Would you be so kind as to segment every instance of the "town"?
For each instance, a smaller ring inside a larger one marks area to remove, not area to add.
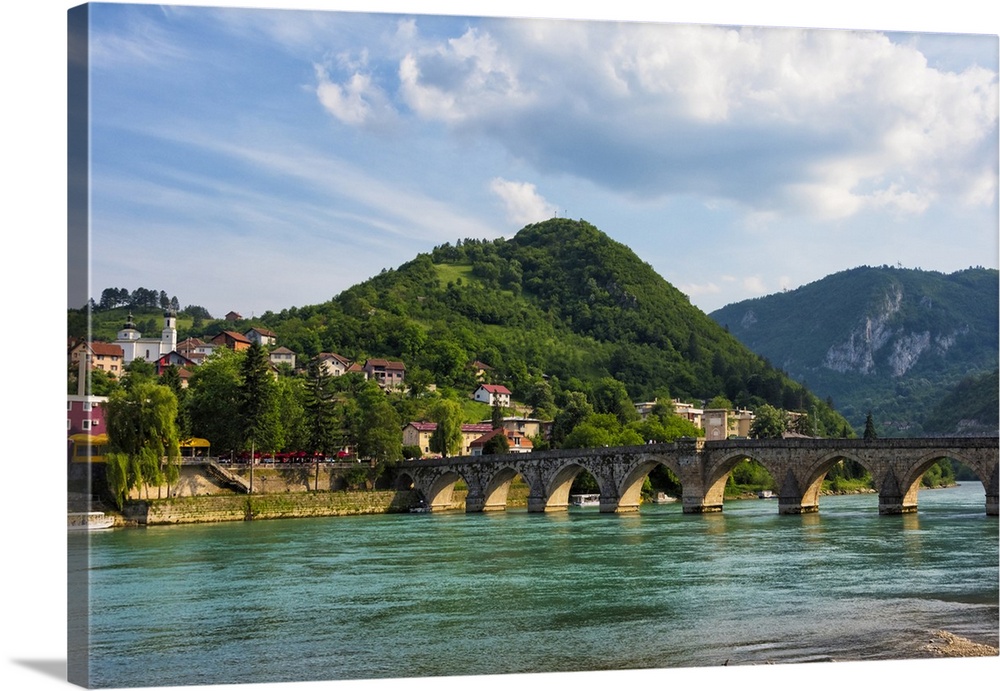
[[[292,350],[277,344],[277,334],[263,327],[250,327],[242,333],[226,329],[207,342],[193,336],[177,342],[176,311],[166,310],[160,337],[142,336],[130,315],[114,342],[80,341],[69,343],[69,370],[77,372],[77,392],[68,396],[67,429],[73,458],[80,459],[103,456],[100,450],[107,444],[104,404],[108,397],[86,393],[86,379],[96,371],[105,373],[117,381],[137,359],[152,364],[158,378],[173,367],[184,389],[196,368],[220,348],[242,353],[255,345],[266,350],[273,378],[283,373],[304,372]],[[491,371],[490,365],[477,361],[470,364],[479,383],[468,395],[471,400],[513,415],[503,415],[497,428],[491,418],[461,425],[460,455],[479,455],[498,434],[505,436],[509,453],[530,453],[538,442],[551,442],[553,421],[530,417],[531,408],[512,400],[512,392],[502,383],[488,383]],[[755,415],[751,410],[700,406],[673,398],[665,408],[690,425],[689,430],[712,440],[751,436]],[[374,357],[356,363],[336,353],[320,352],[315,362],[329,378],[354,374],[388,392],[401,392],[406,390],[406,364],[401,361]],[[432,450],[431,438],[439,425],[433,421],[411,420],[400,428],[401,447],[419,450],[419,458],[438,457],[442,453]],[[255,462],[284,461],[313,458],[313,449],[262,450],[254,455]],[[633,403],[637,420],[647,420],[657,408],[659,401],[643,401]],[[794,430],[801,413],[786,413],[788,423],[781,436],[806,436]],[[336,449],[336,458],[357,458],[357,449],[349,445]],[[243,318],[233,311],[225,316],[230,323]],[[199,442],[188,442],[187,450]],[[210,443],[201,442],[203,448],[210,448]]]

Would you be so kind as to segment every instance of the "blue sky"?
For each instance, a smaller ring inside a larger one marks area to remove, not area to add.
[[[706,312],[745,298],[789,289],[860,264],[887,264],[945,271],[997,263],[997,37],[633,22],[488,18],[380,13],[93,4],[90,52],[92,119],[92,288],[96,298],[103,287],[155,288],[220,315],[231,309],[247,315],[325,301],[355,283],[457,238],[512,237],[523,225],[557,215],[585,219],[632,249]]]

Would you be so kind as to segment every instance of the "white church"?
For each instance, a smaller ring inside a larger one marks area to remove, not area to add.
[[[124,353],[123,362],[126,366],[135,359],[141,358],[147,362],[156,362],[160,357],[176,350],[177,344],[176,313],[173,309],[164,312],[164,326],[159,339],[150,337],[144,338],[137,329],[131,314],[123,328],[118,331],[116,344],[120,346]]]

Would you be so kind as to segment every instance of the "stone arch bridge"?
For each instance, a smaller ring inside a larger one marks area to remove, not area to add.
[[[510,483],[519,474],[529,486],[528,512],[566,510],[573,478],[585,470],[592,474],[600,488],[600,512],[629,512],[638,510],[643,481],[657,465],[665,465],[681,480],[684,513],[721,512],[725,484],[735,465],[746,458],[756,461],[769,471],[778,484],[778,511],[783,514],[818,512],[821,483],[829,470],[840,461],[855,461],[869,470],[879,495],[880,514],[899,514],[917,511],[917,492],[922,474],[941,458],[955,459],[971,468],[986,488],[986,514],[998,516],[998,438],[988,438],[922,438],[865,440],[853,439],[745,439],[708,442],[689,438],[670,443],[625,447],[543,451],[530,453],[424,459],[404,463],[399,472],[399,487],[419,490],[431,512],[451,506],[455,483],[461,478],[467,486],[466,512],[505,510]]]

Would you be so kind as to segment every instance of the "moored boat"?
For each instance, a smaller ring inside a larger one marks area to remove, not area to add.
[[[114,517],[101,512],[70,512],[68,515],[68,530],[73,531],[88,531],[103,530],[113,528],[115,523]]]
[[[584,507],[591,506],[600,506],[600,494],[575,494],[570,496],[570,503],[574,506]]]

